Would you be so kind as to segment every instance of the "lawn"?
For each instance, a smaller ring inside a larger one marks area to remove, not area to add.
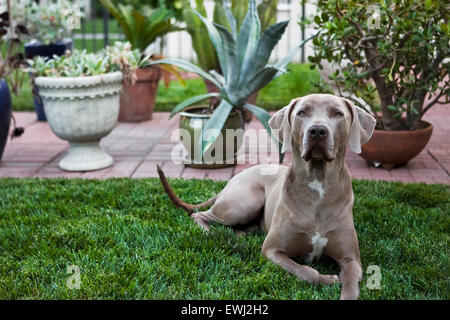
[[[258,96],[257,105],[263,107],[268,110],[276,110],[288,104],[292,98],[309,94],[314,92],[312,82],[316,82],[320,76],[316,70],[310,70],[309,64],[290,64],[289,67],[290,72],[281,76],[270,83],[263,89],[260,92]],[[206,93],[206,89],[202,79],[199,78],[195,79],[190,79],[186,81],[186,87],[182,86],[179,81],[171,81],[169,88],[165,88],[162,82],[160,82],[156,100],[155,111],[170,111],[180,102],[188,98],[198,94]],[[28,75],[26,75],[20,96],[13,96],[13,110],[18,111],[32,111],[34,109],[30,85]]]
[[[311,286],[297,279],[264,258],[260,250],[264,237],[260,231],[238,236],[229,228],[214,224],[209,235],[199,229],[184,212],[172,206],[157,179],[110,179],[106,180],[24,179],[0,179],[0,272],[0,299],[142,299],[338,299],[341,286]],[[380,291],[366,288],[367,275],[365,271],[361,287],[361,299],[449,299],[449,222],[450,203],[448,186],[366,181],[354,181],[355,202],[354,213],[356,227],[359,237],[363,270],[374,263],[380,267],[382,275]],[[220,191],[226,183],[207,180],[178,180],[171,181],[176,192],[188,202],[200,202]],[[67,269],[72,264],[81,268],[81,289],[70,290],[66,287]],[[335,264],[314,264],[321,273],[338,272]]]

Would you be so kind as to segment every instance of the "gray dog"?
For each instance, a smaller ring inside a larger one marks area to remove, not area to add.
[[[332,284],[339,281],[342,285],[340,299],[357,299],[359,295],[359,285],[362,275],[358,241],[353,221],[352,209],[354,200],[350,174],[344,162],[347,142],[353,152],[360,153],[362,144],[366,143],[372,135],[376,121],[370,114],[352,104],[349,100],[328,94],[314,94],[299,98],[293,99],[290,104],[273,115],[269,122],[273,134],[282,145],[283,153],[291,146],[294,154],[290,167],[269,164],[254,166],[234,176],[218,195],[201,204],[193,205],[184,202],[177,197],[171,189],[161,169],[157,168],[164,188],[172,202],[190,213],[193,220],[201,227],[207,230],[213,221],[229,226],[256,225],[267,233],[262,249],[265,257],[297,277],[312,284]],[[303,259],[308,263],[323,256],[330,257],[338,263],[341,271],[339,275],[323,275],[311,267],[297,263],[292,257]],[[214,204],[208,211],[196,212],[196,210]]]

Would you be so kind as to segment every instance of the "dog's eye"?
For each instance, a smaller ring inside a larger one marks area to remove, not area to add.
[[[343,117],[344,115],[342,112],[338,111],[336,111],[335,115],[339,117]]]
[[[302,110],[303,111],[301,111],[297,114],[300,116],[305,116],[306,114],[306,112]]]

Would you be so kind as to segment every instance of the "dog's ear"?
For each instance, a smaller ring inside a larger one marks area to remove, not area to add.
[[[365,144],[371,137],[373,133],[376,123],[376,119],[366,111],[354,105],[350,100],[343,98],[344,101],[350,111],[352,115],[352,122],[349,137],[349,145],[351,150],[356,153],[361,153],[361,145]]]
[[[289,118],[291,108],[295,106],[297,102],[300,98],[296,98],[291,100],[289,104],[277,112],[270,118],[269,123],[269,127],[271,128],[272,134],[276,140],[282,143],[282,148],[281,152],[284,153],[288,150],[291,145],[292,135],[292,131]]]

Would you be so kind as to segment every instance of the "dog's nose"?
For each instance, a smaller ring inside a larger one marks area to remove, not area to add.
[[[313,139],[317,140],[321,140],[327,137],[328,135],[328,130],[325,126],[317,125],[312,125],[308,130],[308,135]]]

